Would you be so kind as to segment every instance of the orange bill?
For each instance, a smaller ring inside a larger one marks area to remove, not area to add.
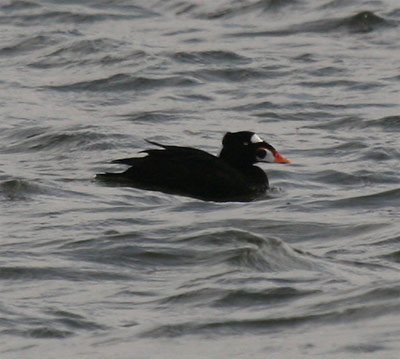
[[[277,163],[291,163],[290,160],[289,160],[279,153],[280,152],[275,152],[274,156],[275,158],[274,162]]]

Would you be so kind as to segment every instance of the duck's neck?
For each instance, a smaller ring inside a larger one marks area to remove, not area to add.
[[[230,166],[239,170],[246,169],[253,167],[253,165],[252,161],[248,157],[243,154],[240,154],[235,151],[231,151],[229,148],[223,147],[219,155],[220,160],[221,159],[230,165]]]
[[[246,177],[249,184],[259,186],[263,186],[267,189],[269,187],[268,178],[265,172],[259,167],[249,163],[248,159],[244,159],[240,160],[240,158],[228,155],[222,150],[219,157],[224,161],[237,170],[244,176]]]
[[[241,173],[249,179],[249,183],[259,186],[261,185],[266,187],[265,188],[265,189],[269,188],[269,183],[268,178],[266,174],[261,168],[257,166],[251,165],[251,166],[244,168],[238,169]]]

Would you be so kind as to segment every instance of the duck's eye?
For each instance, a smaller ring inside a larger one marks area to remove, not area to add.
[[[260,149],[256,151],[256,157],[261,160],[262,160],[263,158],[264,160],[267,155],[267,151],[264,149]]]

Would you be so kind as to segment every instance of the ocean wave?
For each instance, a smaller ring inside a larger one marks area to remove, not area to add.
[[[362,129],[377,128],[381,129],[385,131],[391,132],[400,128],[400,116],[386,116],[381,118],[375,119],[366,119],[354,116],[350,117],[344,117],[337,119],[308,126],[306,128],[324,129],[333,130],[341,130]]]
[[[64,150],[73,151],[91,150],[96,150],[100,147],[104,149],[108,143],[114,142],[108,133],[108,135],[85,129],[58,130],[58,131],[46,128],[29,127],[29,128],[7,130],[2,134],[7,136],[8,142],[1,149],[1,153],[18,153],[35,152],[55,150],[59,153]]]
[[[206,65],[215,64],[221,64],[225,63],[230,64],[234,63],[241,64],[246,64],[250,63],[250,59],[231,51],[216,50],[214,51],[199,51],[185,52],[181,51],[175,52],[170,55],[172,59],[178,62],[196,64]]]
[[[74,41],[71,43],[65,44],[51,53],[47,55],[48,57],[57,56],[75,56],[79,55],[81,56],[91,54],[95,54],[101,52],[113,50],[119,47],[124,44],[124,42],[106,38],[98,38],[94,39],[89,39]],[[144,55],[144,51],[138,51],[136,55]]]
[[[232,18],[249,14],[255,14],[262,16],[266,12],[276,12],[283,8],[298,4],[298,0],[259,0],[252,2],[230,2],[230,4],[224,7],[216,3],[217,9],[207,10],[203,10],[196,7],[189,7],[183,12],[179,12],[182,13],[189,14],[196,18],[211,20]]]
[[[61,67],[65,66],[70,67],[74,64],[81,66],[93,64],[106,65],[128,62],[132,63],[140,61],[144,59],[148,56],[143,50],[136,50],[126,49],[126,43],[123,41],[118,41],[114,39],[99,37],[100,38],[69,41],[61,41],[54,46],[49,47],[48,53],[44,53],[37,59],[28,65],[35,68],[42,68]],[[55,34],[51,34],[48,36],[55,36]]]
[[[388,184],[397,184],[398,180],[396,174],[391,171],[385,172],[387,173],[368,171],[370,170],[360,170],[349,173],[347,172],[335,170],[327,170],[318,172],[314,177],[314,180],[319,183],[324,183],[328,185],[337,184],[335,185],[346,186],[361,187],[377,185],[385,183]],[[367,155],[363,156],[367,158]]]
[[[8,201],[24,201],[37,200],[37,196],[47,196],[53,198],[57,197],[62,198],[69,198],[73,197],[80,198],[92,198],[90,194],[80,192],[67,189],[63,186],[49,182],[44,183],[38,179],[34,180],[15,178],[10,179],[11,175],[5,173],[2,177],[8,178],[0,182],[0,197],[4,197]]]
[[[28,338],[32,339],[62,339],[70,337],[82,331],[95,331],[108,329],[105,325],[100,324],[88,319],[83,316],[67,310],[53,310],[50,305],[48,309],[43,311],[43,316],[34,314],[31,312],[24,317],[21,313],[21,309],[17,312],[9,312],[4,315],[3,320],[5,322],[11,321],[16,324],[16,329],[7,329],[1,330],[1,334]],[[11,323],[9,323],[9,327],[12,327]]]
[[[337,199],[331,200],[321,200],[313,201],[303,205],[306,208],[311,206],[315,209],[320,208],[330,209],[337,208],[341,209],[358,208],[365,210],[370,209],[368,210],[374,209],[383,211],[397,208],[399,203],[400,195],[400,188],[391,189],[382,191],[368,194]]]
[[[386,28],[398,27],[397,23],[374,14],[373,12],[367,11],[363,11],[354,15],[336,18],[328,18],[305,22],[301,24],[291,25],[285,29],[250,32],[242,32],[231,34],[231,37],[239,36],[240,37],[269,36],[284,36],[301,33],[324,33],[345,32],[349,34],[366,33]]]
[[[0,49],[0,56],[12,56],[43,49],[48,46],[53,45],[59,41],[56,38],[52,36],[44,34],[40,34],[42,35],[24,36],[24,39],[18,41],[13,44],[9,44],[1,48]]]
[[[45,187],[29,181],[20,179],[11,179],[13,180],[8,180],[0,182],[0,196],[12,201],[19,200],[26,200],[30,199],[33,195],[40,194],[44,194],[48,192]]]
[[[40,267],[24,266],[0,266],[0,280],[6,280],[35,281],[58,280],[80,281],[93,280],[122,280],[127,278],[124,274],[107,271],[90,270],[78,269],[73,269],[66,267],[60,267],[44,266]]]
[[[259,79],[264,78],[269,78],[273,76],[278,76],[277,72],[262,71],[250,68],[233,68],[230,66],[226,68],[214,69],[202,69],[194,71],[190,73],[193,77],[202,81],[209,82],[240,82]]]
[[[138,76],[122,73],[112,75],[105,78],[85,81],[81,81],[69,84],[52,86],[49,86],[48,89],[60,91],[91,91],[95,92],[110,91],[143,91],[151,89],[166,87],[185,87],[198,85],[198,81],[194,80],[193,78],[180,76],[172,76],[157,78]]]
[[[141,337],[151,337],[155,338],[172,337],[181,337],[187,335],[213,336],[238,335],[245,333],[262,334],[280,332],[286,328],[294,328],[303,326],[316,325],[324,323],[353,323],[365,320],[367,316],[369,319],[382,317],[389,314],[387,313],[398,314],[398,307],[395,299],[383,303],[379,301],[365,304],[362,300],[365,296],[356,294],[355,299],[355,303],[349,302],[348,298],[340,299],[337,304],[333,301],[328,301],[326,305],[314,306],[311,304],[309,309],[312,313],[303,314],[300,309],[297,315],[289,315],[277,307],[276,314],[268,313],[268,310],[257,312],[256,313],[257,317],[249,319],[235,318],[235,313],[220,319],[210,318],[202,318],[197,321],[165,324],[157,326],[151,329],[145,330],[141,333]]]
[[[116,265],[130,265],[134,264],[139,267],[144,267],[151,265],[158,267],[181,266],[214,266],[227,265],[232,268],[237,269],[261,271],[287,271],[296,269],[313,270],[318,264],[314,257],[295,249],[278,239],[272,238],[265,238],[241,231],[233,230],[213,231],[192,236],[186,234],[169,243],[156,247],[126,243],[126,238],[132,238],[132,242],[142,236],[138,233],[132,233],[127,236],[113,235],[114,240],[110,242],[105,236],[101,243],[96,241],[96,250],[90,247],[95,242],[88,241],[73,243],[64,248],[66,252],[79,254],[79,257]],[[145,239],[141,238],[140,243]]]
[[[164,111],[165,112],[157,111],[139,111],[141,112],[136,112],[124,114],[119,116],[121,118],[128,121],[136,122],[141,123],[141,122],[146,123],[162,123],[170,121],[178,120],[182,120],[184,119],[183,115],[179,112],[175,112],[171,111],[172,112]]]
[[[13,0],[6,4],[4,4],[0,5],[0,9],[4,11],[9,12],[25,10],[29,10],[42,7],[39,4],[33,1],[21,0]]]
[[[9,14],[6,16],[0,16],[0,22],[6,22],[14,25],[26,27],[27,26],[61,23],[70,24],[83,24],[106,21],[130,20],[148,18],[158,16],[158,14],[145,8],[133,7],[127,11],[104,11],[87,7],[82,7],[80,11],[59,10],[55,6],[54,10],[40,7],[38,11],[16,14],[18,13]]]
[[[391,21],[377,15],[370,11],[363,11],[353,15],[346,17],[334,19],[325,19],[303,24],[296,27],[296,31],[307,32],[323,32],[340,31],[344,30],[349,33],[365,33],[385,28],[397,26],[397,24]]]
[[[12,336],[28,338],[45,339],[64,339],[73,336],[75,332],[68,330],[61,330],[49,327],[50,326],[42,326],[38,325],[33,328],[27,329],[10,329],[2,330],[0,333],[4,335],[8,335]]]
[[[382,258],[391,262],[395,263],[400,264],[400,250],[398,251],[394,251],[380,256],[380,258]],[[398,244],[400,241],[400,237],[397,237],[394,241]],[[396,294],[399,295],[399,293]]]

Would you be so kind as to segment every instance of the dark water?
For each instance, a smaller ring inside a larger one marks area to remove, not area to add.
[[[323,0],[197,1],[59,0],[3,0],[0,6],[1,121],[0,158],[1,239],[0,246],[0,357],[9,358],[398,358],[400,329],[400,141],[400,46],[400,3],[394,0],[357,1]],[[116,168],[107,164],[111,159],[134,155],[146,146],[145,138],[166,143],[193,146],[217,153],[224,132],[253,129],[294,162],[291,166],[265,165],[273,188],[264,199],[247,203],[216,203],[129,188],[106,186],[93,180],[95,173]]]

